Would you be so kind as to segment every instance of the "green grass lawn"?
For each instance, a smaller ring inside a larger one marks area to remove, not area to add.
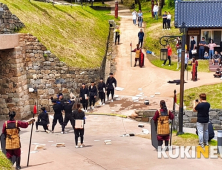
[[[207,101],[210,103],[211,107],[211,108],[222,109],[222,83],[219,84],[211,85],[209,85],[201,86],[197,88],[193,88],[186,90],[185,89],[184,96],[184,103],[187,108],[185,109],[190,110],[194,109],[193,108],[193,102],[195,99],[199,99],[199,94],[202,93],[206,93],[207,97]],[[179,93],[176,98],[179,99]],[[180,101],[178,99],[178,104]]]
[[[54,6],[50,3],[46,3],[34,1],[29,2],[29,0],[1,0],[1,2],[7,5],[12,13],[16,15],[25,25],[26,27],[19,31],[22,33],[30,33],[37,37],[42,43],[62,61],[71,66],[79,68],[95,68],[100,67],[103,58],[105,54],[106,44],[107,39],[109,30],[108,20],[115,18],[110,15],[110,11],[97,11],[92,9],[88,6],[78,6],[54,5]]]
[[[11,163],[10,162],[1,151],[0,154],[0,169],[3,170],[12,170],[13,169]]]

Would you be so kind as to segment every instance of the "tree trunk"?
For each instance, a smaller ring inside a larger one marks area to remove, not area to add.
[[[162,14],[162,7],[161,9],[162,5],[162,0],[159,0],[158,8],[159,6],[158,15],[161,16]]]
[[[102,0],[102,4],[104,4],[104,0]]]
[[[141,5],[140,0],[136,0],[138,1],[139,9],[140,11],[141,9]]]

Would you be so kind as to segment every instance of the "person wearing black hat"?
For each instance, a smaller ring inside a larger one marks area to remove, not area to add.
[[[16,170],[22,169],[21,168],[20,164],[21,158],[20,159],[21,154],[21,146],[19,133],[20,129],[18,128],[27,128],[29,124],[30,125],[35,122],[35,120],[34,118],[27,122],[17,121],[14,119],[16,114],[14,111],[10,112],[9,113],[9,120],[4,122],[2,132],[6,137],[6,147],[5,145],[6,152],[6,156],[12,163],[12,157],[15,156],[16,158]]]
[[[59,101],[55,100],[54,101],[51,97],[53,105],[53,107],[54,113],[55,111],[52,125],[52,132],[54,132],[54,128],[57,123],[57,119],[58,120],[60,125],[63,126],[63,118],[62,114],[63,106]]]
[[[46,111],[45,107],[43,107],[41,108],[42,112],[38,115],[38,121],[36,123],[36,130],[38,133],[38,125],[42,125],[45,131],[45,132],[49,133],[48,127],[49,121],[49,117],[47,112]]]
[[[103,78],[100,78],[100,82],[98,84],[99,97],[101,100],[101,105],[105,105],[105,92],[106,86],[104,82],[103,83]]]
[[[88,88],[86,88],[85,83],[82,83],[82,87],[80,89],[80,93],[79,98],[80,96],[80,102],[82,103],[84,111],[87,112],[88,105],[88,101],[89,93]]]
[[[113,73],[110,73],[108,78],[106,82],[107,92],[107,100],[109,100],[109,96],[111,92],[112,97],[111,102],[113,102],[114,94],[114,90],[117,85],[117,81],[116,80],[113,76]]]
[[[94,109],[95,104],[95,100],[97,96],[97,89],[94,82],[92,80],[91,85],[90,87],[89,85],[89,94],[90,100],[89,98],[90,104],[90,108],[93,109]],[[92,103],[93,105],[91,108]]]
[[[65,116],[62,128],[62,132],[64,135],[65,131],[65,126],[68,124],[69,120],[72,125],[72,109],[75,102],[73,99],[72,102],[69,98],[68,100],[65,100],[64,103],[64,107],[63,107],[65,112]]]

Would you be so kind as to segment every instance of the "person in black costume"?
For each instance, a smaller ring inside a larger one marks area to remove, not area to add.
[[[95,100],[97,96],[97,89],[94,83],[95,82],[91,82],[91,86],[89,88],[89,95],[90,99],[89,97],[90,104],[90,108],[93,109],[94,109],[95,104]],[[91,108],[92,103],[93,105]]]
[[[81,104],[82,102],[83,108],[85,111],[86,112],[87,112],[88,104],[88,100],[89,92],[87,87],[86,89],[85,83],[82,83],[82,88],[80,88],[80,97],[79,95],[80,99]]]
[[[72,112],[73,126],[75,136],[75,140],[76,148],[80,147],[78,146],[78,137],[82,138],[81,139],[81,146],[80,144],[81,149],[83,147],[84,131],[84,126],[82,129],[78,128],[75,128],[75,120],[84,120],[84,125],[85,123],[85,113],[81,110],[80,105],[81,104],[77,104],[77,110],[76,110]]]
[[[113,73],[108,74],[110,75],[106,82],[107,92],[107,100],[109,100],[109,96],[111,92],[112,97],[111,102],[113,102],[114,94],[114,90],[117,85],[117,81],[116,80],[113,76]]]
[[[45,107],[43,107],[41,108],[42,112],[38,115],[38,121],[36,123],[36,130],[38,133],[38,125],[42,125],[45,131],[45,132],[49,133],[48,127],[49,121],[49,117],[47,112],[46,111]]]
[[[105,105],[105,92],[106,86],[104,82],[103,83],[103,78],[100,78],[100,82],[98,84],[99,97],[101,100],[101,105]]]
[[[60,125],[63,126],[63,118],[62,114],[63,106],[60,101],[54,100],[52,100],[53,105],[53,109],[55,113],[54,112],[54,116],[52,126],[52,132],[54,132],[54,128],[57,123],[57,119],[58,120]]]
[[[73,101],[69,100],[65,100],[67,101],[64,101],[64,105],[63,108],[65,112],[65,116],[62,128],[62,132],[64,135],[65,131],[64,132],[65,128],[65,126],[68,124],[69,120],[72,125],[72,117],[71,119],[72,115],[72,109],[75,102],[73,99]]]

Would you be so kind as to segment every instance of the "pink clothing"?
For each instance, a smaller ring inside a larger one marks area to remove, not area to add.
[[[214,50],[214,47],[217,45],[214,43],[210,43],[212,44],[208,44],[209,50]]]

